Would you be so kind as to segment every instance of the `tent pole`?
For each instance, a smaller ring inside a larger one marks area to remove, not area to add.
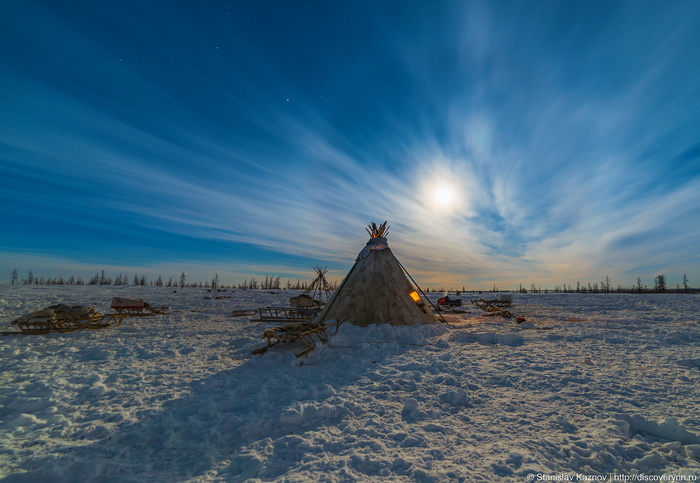
[[[327,312],[330,307],[335,300],[336,296],[349,278],[350,276],[357,264],[357,260],[342,282],[339,287],[335,290],[331,299],[319,314],[320,317],[321,313]]]

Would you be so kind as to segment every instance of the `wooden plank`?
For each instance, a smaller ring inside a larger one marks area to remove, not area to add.
[[[280,343],[280,341],[279,340],[275,342],[270,344],[268,340],[268,345],[255,349],[251,351],[251,354],[256,355],[265,353],[269,347],[271,347]]]
[[[313,345],[309,345],[303,349],[300,349],[302,350],[296,352],[295,355],[297,358],[301,357],[309,353],[315,349],[316,345],[315,344]]]

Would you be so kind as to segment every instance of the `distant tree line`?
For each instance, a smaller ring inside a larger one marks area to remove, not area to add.
[[[20,278],[17,269],[11,271],[11,284],[34,285],[81,285],[146,286],[177,287],[181,288],[194,287],[216,289],[227,289],[236,288],[244,290],[278,290],[282,289],[295,290],[307,290],[312,283],[298,279],[294,284],[288,279],[285,287],[281,285],[281,276],[266,276],[264,281],[258,282],[254,277],[237,285],[226,285],[219,282],[218,272],[211,281],[187,282],[187,278],[184,272],[174,280],[172,276],[165,282],[161,275],[155,280],[148,280],[146,276],[135,274],[132,279],[126,274],[119,274],[114,279],[106,274],[104,270],[95,274],[90,280],[85,281],[80,277],[70,276],[67,280],[60,276],[52,278],[36,277],[30,269],[27,278]],[[523,293],[683,293],[700,293],[700,289],[691,287],[685,273],[681,284],[676,284],[675,288],[669,287],[666,275],[660,274],[654,278],[653,288],[642,283],[642,278],[638,277],[635,285],[613,287],[608,276],[599,283],[595,282],[582,283],[577,280],[575,288],[570,284],[556,285],[553,289],[540,287],[532,283],[528,291],[521,283],[518,289],[512,290],[501,290],[494,284],[491,290],[467,289],[464,285],[460,291],[475,293],[509,291]],[[426,292],[455,292],[461,289],[436,287],[431,288],[426,286],[422,288]],[[338,281],[333,281],[329,283],[334,290],[339,286]]]
[[[636,284],[629,286],[625,286],[618,284],[616,288],[612,285],[608,276],[598,286],[598,283],[592,283],[582,284],[577,281],[575,288],[570,285],[555,286],[550,292],[555,293],[636,293],[640,294],[645,293],[698,293],[700,290],[691,288],[686,274],[683,275],[683,285],[677,284],[675,289],[668,286],[666,275],[660,274],[654,278],[654,284],[652,288],[642,284],[642,277],[637,278]],[[531,293],[542,293],[541,289],[534,290],[534,283],[531,288]],[[547,288],[543,292],[548,293]],[[523,290],[521,284],[521,291],[527,292]]]
[[[235,285],[229,285],[221,284],[217,272],[211,281],[187,282],[187,278],[184,272],[174,280],[172,276],[166,281],[160,276],[154,280],[148,280],[145,275],[134,274],[133,278],[121,273],[114,278],[107,276],[104,270],[95,274],[92,278],[85,282],[81,276],[64,279],[61,275],[53,278],[35,277],[31,269],[27,277],[20,279],[17,269],[11,271],[11,284],[34,285],[85,285],[142,286],[177,287],[181,288],[192,287],[206,288],[215,290],[236,288]],[[255,278],[247,279],[237,287],[244,290],[253,289],[271,290],[275,289],[306,290],[312,282],[300,282],[298,279],[296,284],[292,284],[288,278],[286,287],[281,287],[281,276],[276,277],[265,275],[265,282],[258,282]],[[336,289],[339,283],[335,281],[330,284]]]
[[[529,290],[520,283],[518,289],[512,290],[499,290],[494,283],[493,288],[489,290],[467,289],[463,286],[461,291],[472,293],[497,292],[536,293],[636,293],[640,294],[655,293],[700,293],[700,289],[691,287],[686,274],[683,275],[682,284],[676,284],[675,288],[669,287],[666,276],[662,274],[660,274],[654,278],[654,284],[652,288],[642,284],[642,278],[638,276],[636,284],[629,286],[618,285],[617,288],[613,286],[608,276],[599,283],[595,282],[582,283],[577,280],[575,288],[570,284],[556,285],[553,289],[549,288],[543,289],[535,284],[531,284]],[[426,292],[451,292],[460,291],[459,287],[455,290],[452,286],[448,289],[442,287],[436,288],[423,287]]]
[[[104,270],[97,273],[87,281],[83,280],[79,275],[78,277],[72,276],[65,280],[61,275],[53,278],[35,277],[31,269],[27,277],[20,279],[16,268],[11,273],[11,284],[34,285],[103,285],[124,286],[128,285],[137,286],[153,286],[176,287],[184,288],[187,287],[210,287],[209,282],[188,282],[184,272],[174,280],[172,276],[166,281],[160,276],[154,280],[150,280],[144,275],[134,274],[133,279],[126,274],[119,274],[114,278],[107,276]],[[212,281],[212,286],[223,288],[234,288],[229,285],[220,285],[218,282],[218,275],[217,273]]]
[[[249,280],[245,279],[243,283],[238,284],[238,288],[243,290],[266,289],[281,289],[280,282],[280,277],[269,277],[267,274],[265,277],[265,281],[259,283],[254,277]]]

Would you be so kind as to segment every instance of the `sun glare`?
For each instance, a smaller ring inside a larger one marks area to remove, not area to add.
[[[435,195],[435,199],[436,199],[438,203],[445,205],[446,204],[452,199],[452,194],[450,190],[444,187],[438,190]]]

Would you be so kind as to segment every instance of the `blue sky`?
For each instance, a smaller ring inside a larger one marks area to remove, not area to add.
[[[389,220],[391,248],[421,284],[511,288],[519,284],[549,286],[611,279],[613,284],[652,283],[659,272],[676,285],[685,272],[695,287],[700,278],[700,2],[204,2],[50,2],[10,1],[2,3],[0,21],[0,270],[46,275],[91,275],[97,270],[169,276],[185,271],[191,280],[209,279],[215,271],[228,283],[267,274],[310,279],[313,265],[328,265],[334,278],[342,278],[366,240],[365,224]],[[445,205],[435,199],[441,188],[452,196]]]

